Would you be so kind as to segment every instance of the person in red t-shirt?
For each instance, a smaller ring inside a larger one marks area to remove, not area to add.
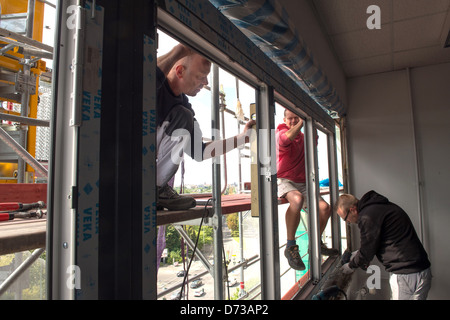
[[[278,126],[276,131],[277,153],[278,197],[285,198],[290,203],[285,215],[287,232],[287,245],[285,251],[285,255],[291,267],[296,270],[304,270],[305,266],[300,256],[298,247],[295,240],[295,234],[300,221],[300,212],[303,207],[306,207],[307,193],[306,187],[305,168],[304,135],[301,131],[303,124],[303,120],[294,113],[286,109],[284,113],[283,123]],[[319,207],[320,234],[322,234],[330,216],[330,206],[320,197]],[[321,252],[325,255],[337,255],[339,250],[327,248],[322,242],[321,247]]]

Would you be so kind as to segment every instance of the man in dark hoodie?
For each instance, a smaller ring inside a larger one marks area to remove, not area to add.
[[[360,248],[352,257],[350,261],[342,267],[344,273],[351,273],[355,269],[359,267],[366,271],[375,254],[378,259],[391,274],[390,279],[392,298],[396,300],[425,300],[431,287],[431,275],[430,262],[427,254],[417,235],[411,220],[404,210],[381,195],[374,191],[369,191],[359,201],[355,196],[348,194],[341,195],[335,205],[337,214],[345,221],[349,223],[357,223],[360,230]]]

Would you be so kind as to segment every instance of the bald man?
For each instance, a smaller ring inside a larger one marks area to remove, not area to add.
[[[179,210],[185,210],[196,206],[196,201],[192,197],[179,195],[168,183],[177,172],[184,153],[188,153],[195,161],[202,161],[209,158],[221,155],[249,141],[249,131],[256,122],[252,120],[247,123],[242,133],[231,138],[204,143],[202,137],[202,132],[195,118],[195,113],[189,101],[188,96],[195,97],[202,88],[208,84],[208,78],[211,68],[211,62],[204,57],[180,43],[168,53],[158,58],[157,65],[157,167],[158,209]]]

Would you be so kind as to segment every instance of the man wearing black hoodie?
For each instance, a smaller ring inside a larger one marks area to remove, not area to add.
[[[426,299],[431,285],[431,277],[430,262],[427,254],[417,235],[411,220],[404,210],[381,195],[374,191],[369,191],[359,201],[355,196],[348,194],[341,195],[335,206],[337,214],[345,221],[349,223],[357,223],[360,230],[361,245],[359,250],[352,257],[349,263],[343,265],[343,273],[350,273],[358,267],[366,270],[375,255],[391,275],[390,280],[392,295],[392,299],[405,300],[412,299],[417,300]]]

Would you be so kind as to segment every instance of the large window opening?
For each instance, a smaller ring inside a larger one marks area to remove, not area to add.
[[[307,206],[302,209],[300,213],[300,221],[296,233],[296,242],[299,247],[300,255],[307,268],[303,271],[297,271],[289,267],[284,256],[284,249],[286,245],[286,212],[289,207],[289,203],[285,200],[280,199],[280,203],[278,207],[279,213],[279,227],[280,256],[281,282],[282,294],[287,298],[291,297],[303,287],[311,278],[311,259],[318,260],[322,265],[329,259],[328,255],[323,254],[319,257],[311,255],[311,245],[310,230],[308,230],[310,215],[310,211]],[[333,150],[329,149],[335,144],[329,144],[330,139],[334,139],[335,135],[316,124],[315,129],[317,136],[317,174],[319,182],[319,193],[318,222],[324,226],[319,226],[320,238],[320,243],[322,251],[327,249],[336,250],[333,239],[334,235],[333,231],[332,210],[333,205],[332,201],[330,184],[332,179],[330,171],[334,164],[331,155]],[[338,126],[336,126],[336,156],[338,160],[337,166],[338,170],[338,186],[341,193],[343,189],[343,177],[341,155],[340,131]],[[283,105],[277,102],[276,106],[275,123],[275,129],[281,124],[285,123],[284,115],[287,108]],[[339,225],[341,238],[341,246],[343,252],[347,246],[345,224],[343,225],[340,220],[337,220]],[[301,132],[303,135],[303,139],[307,139],[304,123]],[[306,119],[299,115],[300,119],[305,123]],[[328,208],[328,216],[324,214]],[[295,288],[291,285],[296,282]],[[305,173],[308,168],[304,167]],[[307,152],[305,144],[305,153]]]
[[[244,210],[229,212],[232,208],[225,210],[222,219],[223,253],[226,264],[225,299],[257,299],[260,291],[259,238],[259,220],[252,216],[250,207],[251,163],[249,143],[220,156],[221,180],[220,190],[224,199],[236,199]],[[188,282],[183,291],[183,299],[214,299],[214,280],[204,263],[198,256],[192,256],[192,246],[186,246],[186,241],[181,237],[188,235],[194,242],[199,231],[198,221],[166,226],[166,246],[158,273],[158,299],[178,299],[187,264],[193,259],[187,278]],[[241,133],[250,116],[250,105],[255,103],[256,90],[236,76],[219,67],[219,103],[220,127],[219,131],[221,140]],[[197,198],[211,197],[213,190],[212,158],[199,163],[185,154],[179,169],[174,177],[173,186],[177,192],[191,195]],[[196,96],[188,98],[195,113],[195,117],[201,128],[204,141],[210,141],[212,136],[212,114],[211,110],[212,96],[212,71],[208,78],[209,85],[202,89]],[[212,226],[206,222],[202,227],[199,239],[198,253],[211,265],[215,264]],[[168,53],[178,42],[164,32],[158,31],[159,41],[158,56]]]
[[[328,138],[326,133],[317,129],[317,148],[318,170],[320,194],[319,207],[319,221],[321,225],[319,230],[321,231],[320,235],[321,243],[325,248],[332,248],[331,214],[330,187],[329,162],[329,153],[327,140]],[[329,217],[327,218],[321,216],[321,211],[325,209],[328,205]],[[322,255],[322,263],[329,257]],[[322,224],[326,225],[323,228]]]
[[[335,129],[336,131],[336,139],[337,159],[338,181],[339,190],[339,194],[343,193],[345,189],[345,182],[346,184],[344,169],[343,171],[345,160],[345,149],[341,127],[341,123],[336,123]],[[349,245],[348,241],[349,241],[347,234],[348,227],[347,223],[342,220],[343,219],[338,219],[339,223],[340,232],[341,238],[341,251],[344,252]]]
[[[279,228],[280,258],[281,288],[282,297],[290,298],[310,280],[309,265],[309,261],[310,257],[309,250],[308,221],[308,215],[306,206],[300,212],[300,220],[295,235],[296,244],[298,245],[300,256],[307,269],[301,271],[297,271],[290,267],[284,254],[287,244],[287,237],[286,212],[290,205],[285,199],[280,199],[278,208]],[[286,108],[280,104],[276,102],[275,126],[275,130],[280,126],[285,125],[285,112]],[[304,135],[304,126],[303,126],[300,133]],[[303,122],[305,120],[301,117],[300,117]],[[306,167],[302,169],[306,171]]]
[[[56,0],[40,1],[2,0],[0,4],[0,27],[3,32],[0,42],[0,129],[2,133],[0,137],[0,209],[1,214],[0,223],[0,300],[44,300],[48,297],[46,266],[49,263],[45,249],[45,240],[47,212],[46,206],[38,213],[28,210],[7,220],[4,213],[12,211],[1,204],[9,203],[29,204],[38,201],[47,202],[46,193],[47,175],[35,169],[37,165],[47,170],[51,153],[50,132],[51,104],[53,97],[52,87],[53,61],[52,55],[54,44]],[[30,10],[29,3],[34,5]]]
[[[261,268],[265,268],[260,263],[261,237],[266,236],[260,232],[261,218],[248,208],[235,212],[225,212],[222,217],[223,251],[227,267],[224,286],[224,299],[260,299],[261,283]],[[183,228],[185,236],[191,234],[191,242],[198,236],[198,222],[177,226],[167,226],[167,232],[177,239],[172,247],[167,249],[162,258],[158,276],[158,299],[178,299],[181,286],[183,282],[183,270],[191,258],[193,262],[185,287],[183,299],[214,299],[214,285],[218,280],[211,277],[208,266],[218,262],[214,260],[214,241],[211,230],[211,225],[203,225],[200,238],[203,242],[200,250],[202,257],[192,256],[192,249],[182,244]],[[258,86],[264,85],[242,71],[226,64],[226,71],[224,65],[219,65],[218,77],[220,116],[220,139],[228,138],[241,132],[252,111],[250,109],[261,97]],[[289,266],[284,255],[286,240],[285,213],[289,205],[282,199],[278,199],[278,228],[275,235],[279,243],[279,265],[281,298],[288,299],[294,297],[302,287],[323,274],[315,274],[311,269],[311,261],[316,265],[321,265],[327,260],[327,256],[316,255],[311,248],[310,212],[307,207],[301,211],[299,225],[295,235],[306,270],[296,271]],[[252,178],[250,144],[227,153],[220,158],[221,185],[215,187],[220,189],[223,197],[238,195],[249,196],[251,192]],[[186,155],[173,181],[175,190],[184,194],[190,194],[196,197],[210,197],[213,192],[212,160],[197,162]],[[320,186],[317,198],[321,197],[331,208],[330,183],[330,163],[335,150],[330,150],[330,140],[335,136],[331,129],[313,124],[317,137],[316,155],[317,161],[317,175]],[[211,127],[212,117],[211,104],[213,92],[211,73],[208,79],[209,87],[204,88],[197,96],[189,99],[206,140],[212,136]],[[328,217],[324,230],[320,230],[320,243],[332,249],[335,243],[332,219]],[[158,56],[167,52],[178,42],[159,30],[159,41]],[[273,135],[278,124],[283,123],[284,110],[288,106],[291,111],[294,104],[289,102],[285,105],[275,103],[274,127],[270,129]],[[171,28],[172,36],[178,36],[189,44],[188,33]],[[311,124],[316,122],[306,113],[300,116]],[[240,118],[241,111],[244,119]],[[288,100],[282,99],[283,103]]]

